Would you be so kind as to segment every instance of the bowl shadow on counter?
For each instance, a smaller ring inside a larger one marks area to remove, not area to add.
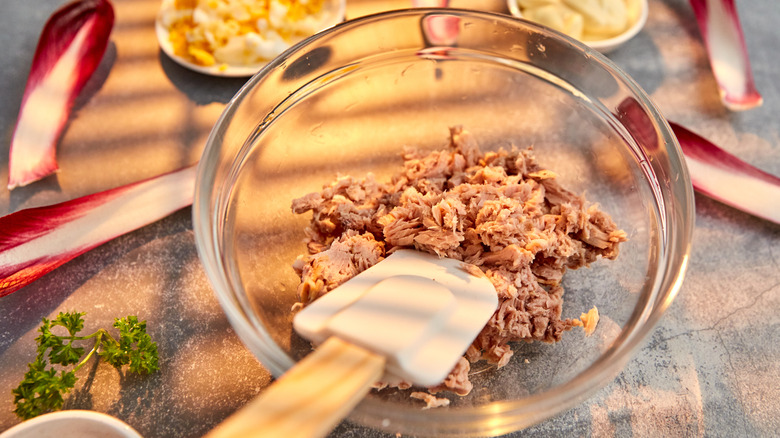
[[[134,423],[134,428],[142,429],[146,422],[135,420],[139,416],[149,416],[152,411],[151,416],[156,417],[156,422],[164,423],[166,413],[160,406],[160,395],[157,389],[164,384],[165,377],[160,371],[147,375],[137,375],[126,370],[120,371],[112,369],[108,373],[115,373],[118,377],[119,396],[104,413]],[[74,390],[65,399],[62,409],[67,410],[74,409],[104,411],[100,406],[100,401],[106,397],[99,389],[106,378],[105,374],[107,369],[112,368],[108,365],[95,360],[88,363],[89,369],[84,373],[79,373],[79,379]],[[190,417],[190,421],[194,422],[197,420]],[[152,436],[150,433],[144,436]]]
[[[186,95],[192,101],[199,105],[207,105],[213,103],[220,103],[224,104],[228,103],[249,78],[230,78],[211,76],[203,74],[193,71],[181,66],[169,58],[165,53],[160,50],[158,56],[164,73],[175,87]]]
[[[643,31],[626,44],[603,56],[617,64],[628,76],[636,81],[649,96],[662,85],[665,79],[664,64],[660,50],[648,33]],[[563,72],[560,76],[578,88],[588,87],[596,97],[608,98],[616,92],[618,85],[607,70],[598,63],[590,61],[591,55],[584,52],[580,57],[571,59],[571,71]],[[545,46],[545,54],[558,53],[558,60],[564,53],[568,53],[566,47],[559,42],[536,36],[532,36],[526,43],[527,47]],[[538,64],[545,65],[546,58],[535,60]],[[549,59],[557,59],[554,55]],[[551,64],[551,69],[555,67]],[[583,83],[587,79],[587,84]]]
[[[606,56],[611,60],[617,64],[631,77],[637,82],[648,95],[652,95],[663,83],[666,78],[665,65],[661,52],[651,37],[645,30],[636,35],[633,39],[624,45],[616,49]]]
[[[204,105],[212,103],[228,103],[243,85],[248,81],[251,77],[234,78],[210,76],[193,71],[181,66],[169,58],[161,49],[158,54],[163,71],[176,88],[183,92],[194,102],[200,105]],[[331,56],[332,49],[326,46],[315,49],[286,67],[283,76],[283,80],[292,80],[305,75],[321,67]]]

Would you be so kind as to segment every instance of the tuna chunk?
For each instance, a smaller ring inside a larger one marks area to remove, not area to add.
[[[307,304],[382,260],[384,256],[384,244],[376,239],[369,233],[360,234],[353,230],[348,230],[342,235],[335,239],[327,249],[313,255],[300,256],[293,266],[301,277],[301,282],[298,288],[298,295],[302,304]]]
[[[469,362],[484,360],[502,367],[513,355],[512,344],[519,341],[557,342],[564,332],[583,324],[580,320],[561,319],[564,290],[560,284],[566,270],[586,266],[600,258],[614,259],[618,254],[618,245],[627,238],[607,214],[578,195],[561,186],[555,173],[538,165],[531,148],[505,150],[483,153],[470,133],[459,127],[452,127],[447,149],[425,153],[413,148],[404,149],[402,170],[385,183],[377,182],[371,173],[362,180],[342,175],[318,193],[311,193],[293,201],[292,208],[295,213],[312,212],[312,219],[305,231],[308,254],[299,257],[294,266],[302,278],[298,291],[301,305],[305,305],[376,263],[397,248],[413,248],[476,265],[495,286],[499,299],[498,309],[444,383],[428,391],[449,391],[465,396],[473,387],[468,378]]]

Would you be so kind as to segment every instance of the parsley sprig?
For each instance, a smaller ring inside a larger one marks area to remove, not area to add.
[[[12,391],[16,408],[14,412],[23,419],[28,419],[47,412],[60,409],[64,402],[63,395],[69,392],[74,387],[77,380],[76,373],[83,366],[96,354],[110,364],[119,369],[126,365],[131,373],[148,374],[158,370],[158,360],[157,345],[146,332],[146,322],[138,320],[136,316],[115,319],[113,327],[119,330],[119,337],[115,338],[106,330],[102,328],[89,335],[78,335],[84,328],[84,312],[62,312],[52,320],[44,318],[37,339],[37,356],[34,362],[28,364],[28,370],[19,386]],[[57,327],[62,327],[68,335],[59,335],[52,332]],[[92,342],[92,348],[87,352],[83,345]]]

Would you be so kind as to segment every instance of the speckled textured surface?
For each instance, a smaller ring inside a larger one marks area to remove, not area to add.
[[[110,325],[115,317],[134,314],[148,321],[151,334],[160,344],[161,371],[147,379],[121,375],[108,365],[83,369],[77,389],[66,402],[66,407],[98,410],[123,419],[147,437],[198,437],[265,388],[271,377],[234,335],[211,290],[196,253],[189,208],[163,220],[108,243],[72,261],[23,290],[0,299],[0,432],[19,422],[12,413],[11,388],[17,384],[34,354],[35,331],[41,318],[66,310],[87,311],[87,329]],[[643,348],[614,381],[575,408],[513,436],[776,436],[780,423],[780,228],[697,195],[697,218],[691,261],[683,289]],[[107,55],[84,93],[57,149],[61,173],[28,187],[14,190],[0,189],[0,214],[70,199],[165,172],[196,161],[210,129],[230,96],[241,86],[243,80],[211,79],[183,70],[158,52],[152,24],[158,0],[114,0],[118,19]],[[691,11],[684,0],[651,0],[648,25],[636,38],[609,56],[645,88],[666,116],[693,129],[739,157],[775,175],[780,175],[780,91],[776,50],[780,9],[774,0],[737,1],[758,87],[765,99],[763,107],[735,114],[722,108]],[[63,2],[56,0],[21,1],[0,0],[0,181],[7,178],[8,146],[39,31],[50,13]],[[333,432],[334,437],[383,437],[387,435],[346,423]],[[389,1],[349,1],[353,15],[393,4]],[[502,9],[503,1],[479,1],[479,7]]]

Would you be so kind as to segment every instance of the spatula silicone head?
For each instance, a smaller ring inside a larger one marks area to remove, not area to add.
[[[257,437],[322,438],[356,406],[378,380],[389,382],[401,380],[424,386],[435,386],[443,381],[482,329],[497,307],[497,295],[490,281],[475,266],[411,250],[400,250],[310,304],[294,317],[294,327],[302,335],[319,345],[258,397],[209,433],[208,438]]]
[[[497,307],[497,295],[492,284],[475,266],[413,250],[398,250],[385,259],[339,286],[301,310],[294,318],[294,328],[299,334],[317,344],[333,336],[386,357],[386,379],[391,380],[400,379],[424,386],[435,386],[443,381],[485,325]]]

